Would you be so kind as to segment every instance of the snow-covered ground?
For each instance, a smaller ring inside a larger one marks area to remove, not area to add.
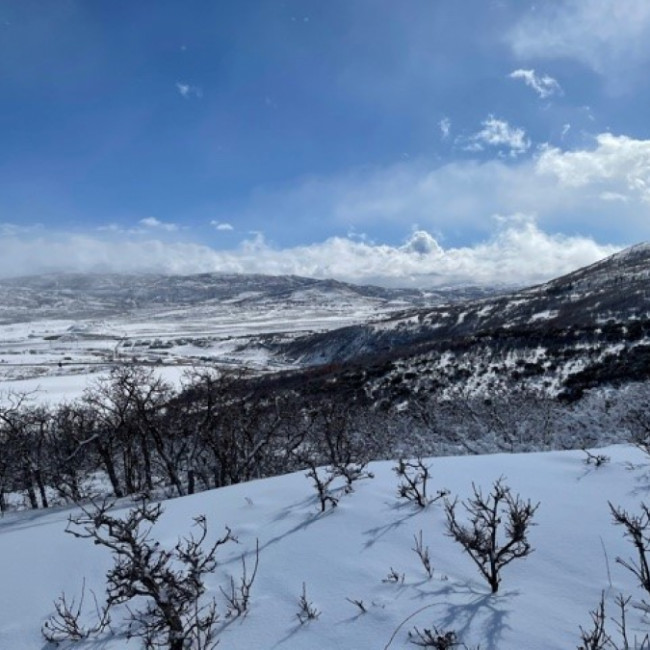
[[[307,300],[301,301],[265,301],[260,305],[228,301],[191,307],[145,309],[103,318],[76,319],[36,317],[18,322],[0,320],[0,393],[35,389],[52,403],[77,398],[88,383],[117,364],[126,362],[158,366],[165,377],[177,378],[188,368],[206,366],[246,367],[260,371],[277,370],[283,368],[269,352],[268,341],[288,340],[309,333],[326,331],[366,321],[405,306],[360,299],[353,301],[337,295],[327,300]]]
[[[610,615],[615,615],[614,599],[620,591],[638,600],[643,596],[630,572],[616,562],[616,557],[631,558],[635,551],[612,520],[607,500],[637,512],[650,487],[650,460],[634,447],[616,446],[603,450],[612,460],[598,468],[584,463],[585,454],[578,451],[431,459],[431,492],[444,487],[462,499],[472,494],[472,483],[486,491],[502,475],[515,493],[540,504],[530,536],[534,553],[505,567],[500,592],[493,596],[468,556],[446,534],[444,510],[439,502],[423,510],[396,497],[397,478],[389,461],[372,465],[375,478],[359,482],[354,493],[342,497],[338,507],[320,515],[311,482],[301,473],[238,485],[165,502],[165,513],[152,532],[163,545],[172,546],[178,537],[189,532],[194,515],[205,513],[211,535],[218,536],[228,524],[239,539],[239,544],[222,548],[219,568],[208,580],[209,593],[224,603],[219,588],[229,575],[240,575],[240,554],[252,552],[258,538],[260,549],[259,571],[252,590],[251,609],[245,617],[225,622],[220,630],[220,649],[293,650],[336,649],[363,650],[410,647],[406,633],[415,626],[454,630],[465,643],[486,650],[566,650],[579,645],[579,626],[590,627],[589,610],[595,609],[603,589]],[[102,548],[64,533],[70,509],[9,514],[0,520],[0,574],[2,578],[0,617],[0,648],[27,650],[46,648],[38,630],[53,610],[53,600],[64,591],[69,597],[80,593],[82,581],[101,598],[104,574],[111,562]],[[301,625],[296,616],[303,582],[309,599],[321,613],[317,619]],[[411,549],[420,530],[435,570],[429,579],[416,555]],[[78,642],[75,648],[139,648],[137,639]],[[629,613],[630,633],[642,638],[650,627],[633,608]],[[401,583],[384,582],[391,569],[405,577]],[[367,613],[345,599],[362,600]]]
[[[35,319],[29,322],[0,324],[0,393],[36,391],[35,398],[53,403],[77,398],[98,375],[105,374],[116,364],[125,362],[155,365],[163,376],[177,383],[185,370],[206,365],[244,366],[258,370],[276,370],[280,368],[265,348],[266,337],[290,337],[309,332],[323,331],[362,321],[377,313],[374,304],[345,313],[346,304],[307,307],[288,304],[271,308],[262,314],[259,309],[227,305],[141,312],[98,320]]]

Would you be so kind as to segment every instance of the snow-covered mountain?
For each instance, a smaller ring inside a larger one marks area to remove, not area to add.
[[[274,303],[294,304],[312,308],[332,304],[337,304],[350,310],[375,310],[389,311],[412,305],[427,305],[472,298],[492,292],[488,289],[473,287],[434,290],[396,289],[357,285],[330,280],[318,280],[304,277],[214,273],[193,275],[119,274],[74,274],[70,273],[33,276],[0,280],[0,320],[32,320],[36,318],[93,318],[135,313],[139,310],[212,307],[220,304],[263,309]]]
[[[257,370],[293,370],[300,385],[303,369],[318,366],[344,378],[340,383],[343,391],[352,377],[371,394],[397,403],[409,394],[430,393],[449,386],[485,392],[502,383],[546,390],[575,400],[589,387],[645,379],[650,376],[650,245],[642,244],[545,284],[506,293],[474,288],[435,291],[394,290],[288,276],[259,276],[208,274],[190,276],[54,275],[0,281],[0,379],[46,381],[71,373],[102,372],[118,363],[157,364],[175,378],[183,367],[210,364],[251,368]]]
[[[597,383],[647,378],[650,373],[650,246],[642,243],[600,262],[539,286],[467,302],[404,310],[375,321],[300,338],[282,345],[277,352],[302,365],[342,364],[365,365],[385,362],[384,384],[397,383],[411,390],[428,390],[447,382],[461,381],[466,385],[488,388],[493,379],[527,382],[571,395]]]

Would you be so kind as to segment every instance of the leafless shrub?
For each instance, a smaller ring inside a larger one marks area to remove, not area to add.
[[[503,484],[503,478],[499,478],[493,485],[491,493],[485,497],[480,489],[473,485],[474,496],[462,503],[469,516],[469,524],[459,524],[456,512],[457,500],[445,504],[447,519],[448,534],[464,548],[490,586],[492,593],[497,593],[501,580],[500,571],[515,559],[526,557],[533,550],[528,539],[528,533],[531,521],[539,505],[534,505],[529,501],[524,502],[519,496],[513,496],[509,488]]]
[[[338,505],[339,498],[331,491],[330,486],[338,476],[328,468],[318,468],[311,462],[310,468],[306,475],[308,478],[312,479],[319,501],[321,512],[325,512],[327,508],[328,504],[333,508]]]
[[[309,621],[318,619],[321,613],[308,598],[307,596],[305,583],[303,581],[302,586],[302,593],[299,602],[299,610],[296,615],[301,624],[304,624]]]
[[[408,637],[411,644],[420,647],[435,650],[450,650],[456,648],[466,650],[470,650],[467,645],[461,642],[454,631],[443,631],[434,626],[430,629],[425,628],[421,630],[416,627],[408,633]]]
[[[605,612],[604,595],[602,592],[599,604],[595,610],[590,611],[591,621],[591,627],[586,630],[580,625],[581,639],[581,644],[577,650],[604,650],[612,645],[611,639],[605,630],[606,617]]]
[[[418,556],[429,578],[433,578],[433,568],[431,564],[428,546],[425,546],[423,542],[423,535],[421,529],[417,535],[414,535],[414,546],[412,549]]]
[[[361,613],[366,613],[367,609],[363,601],[359,599],[355,599],[347,598],[346,596],[346,601],[350,602],[351,604],[355,606],[359,609]]]
[[[246,614],[249,608],[251,589],[257,573],[259,562],[259,540],[256,540],[255,559],[253,570],[249,577],[245,557],[243,555],[241,559],[242,563],[242,572],[238,586],[236,584],[234,578],[230,577],[229,591],[225,591],[221,586],[220,590],[225,597],[227,602],[227,609],[226,618],[235,618]]]
[[[392,566],[389,572],[386,577],[381,581],[385,583],[403,584],[405,579],[405,573],[399,574]]]
[[[596,467],[600,467],[610,461],[610,457],[604,454],[594,454],[590,452],[586,449],[581,450],[586,454],[585,463],[594,465]]]
[[[96,623],[89,627],[83,625],[80,620],[84,609],[85,591],[85,581],[84,579],[78,604],[74,598],[69,602],[64,593],[54,602],[55,612],[42,626],[42,634],[48,642],[57,644],[64,641],[78,641],[103,631],[111,624],[107,606],[101,608],[93,591],[92,593],[96,618]]]
[[[423,508],[433,502],[443,498],[448,495],[448,491],[443,489],[438,491],[435,497],[431,498],[427,496],[427,484],[430,477],[430,466],[425,464],[419,456],[415,461],[407,461],[403,459],[399,459],[397,465],[392,469],[400,479],[398,487],[398,496],[414,502],[419,506]]]
[[[90,508],[83,507],[80,515],[70,518],[67,532],[78,538],[88,539],[112,551],[114,563],[107,573],[106,604],[102,610],[106,614],[115,605],[126,605],[129,615],[127,635],[141,637],[148,649],[164,647],[170,650],[183,650],[189,646],[201,650],[210,650],[217,645],[214,626],[218,618],[215,599],[202,606],[200,599],[205,591],[204,576],[214,571],[216,564],[216,552],[219,547],[235,539],[228,528],[223,536],[206,549],[207,524],[204,516],[195,517],[195,523],[199,532],[197,536],[192,535],[180,539],[172,549],[163,549],[151,536],[151,529],[162,513],[162,505],[148,503],[143,499],[122,518],[111,513],[112,502],[105,501]],[[131,609],[129,605],[135,600],[139,607]],[[77,610],[71,609],[73,617]]]
[[[650,549],[650,508],[641,502],[641,514],[634,515],[621,508],[614,507],[610,501],[609,505],[615,524],[624,526],[624,536],[630,539],[637,553],[637,560],[631,559],[625,560],[620,557],[616,557],[616,562],[626,568],[637,578],[642,589],[650,596],[650,567],[648,553]],[[643,605],[646,610],[650,610],[650,604],[643,600]]]
[[[650,650],[650,638],[647,634],[640,640],[635,637],[631,640],[627,627],[627,610],[631,597],[624,597],[621,593],[616,600],[619,611],[617,618],[611,618],[618,632],[616,642],[606,630],[607,619],[605,609],[605,600],[603,591],[598,606],[590,612],[591,620],[591,626],[586,630],[580,625],[581,643],[577,650]]]

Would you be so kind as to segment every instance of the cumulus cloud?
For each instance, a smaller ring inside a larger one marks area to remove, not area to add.
[[[561,92],[560,84],[552,77],[548,75],[538,75],[534,69],[518,69],[509,74],[509,78],[523,80],[524,83],[531,88],[538,94],[540,98],[545,99],[553,95]]]
[[[194,98],[201,99],[203,96],[203,91],[201,87],[190,84],[179,82],[176,83],[176,88],[179,94],[183,97],[187,99],[194,97]]]
[[[513,127],[506,121],[498,119],[491,115],[482,122],[482,129],[470,137],[466,149],[472,151],[478,151],[482,150],[487,146],[509,151],[509,155],[515,157],[525,152],[529,149],[531,144],[524,130],[520,128]]]
[[[140,220],[139,223],[142,226],[149,229],[157,229],[166,231],[171,232],[178,230],[178,225],[173,223],[160,221],[160,220],[154,217],[148,217]]]
[[[566,0],[562,2],[540,3],[513,28],[507,38],[515,54],[523,58],[571,58],[579,61],[601,74],[617,73],[648,61],[650,57],[650,3],[646,0]]]
[[[603,246],[588,238],[544,233],[530,216],[519,216],[497,219],[495,232],[488,238],[472,246],[443,248],[430,233],[417,229],[402,245],[394,246],[350,239],[345,237],[334,237],[318,243],[281,249],[270,246],[259,233],[231,250],[217,250],[201,244],[184,242],[167,243],[156,240],[93,237],[52,233],[47,237],[0,237],[0,274],[5,276],[57,270],[186,273],[208,272],[290,274],[393,286],[435,287],[459,284],[528,284],[551,278],[597,260],[617,250],[614,246]]]
[[[563,151],[554,147],[546,147],[538,159],[537,169],[540,173],[554,175],[562,185],[575,188],[590,186],[602,190],[602,194],[610,197],[637,198],[644,203],[650,204],[650,140],[638,140],[623,136],[616,136],[608,133],[596,136],[596,147],[591,150]]]
[[[230,223],[217,221],[213,219],[210,223],[216,230],[221,231],[232,231],[235,229],[234,228]]]

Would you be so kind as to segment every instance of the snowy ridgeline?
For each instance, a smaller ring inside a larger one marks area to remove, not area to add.
[[[578,451],[431,459],[430,495],[443,488],[462,500],[472,496],[472,484],[488,493],[499,476],[526,501],[539,504],[528,535],[534,552],[504,567],[499,591],[494,595],[462,547],[447,535],[445,508],[441,500],[422,508],[397,496],[398,480],[390,461],[370,464],[374,477],[355,482],[352,494],[340,495],[339,505],[322,512],[310,481],[301,473],[236,485],[164,502],[164,513],[150,533],[165,548],[172,548],[180,536],[189,535],[195,515],[206,515],[209,542],[223,535],[227,524],[238,539],[217,549],[218,568],[207,576],[205,599],[216,598],[222,618],[216,625],[221,649],[325,649],[376,650],[412,647],[408,631],[435,627],[455,633],[469,647],[484,650],[570,650],[580,646],[580,627],[591,629],[590,610],[595,610],[604,591],[607,616],[617,617],[615,598],[620,593],[633,598],[628,610],[628,635],[642,640],[650,626],[632,605],[645,597],[633,575],[615,559],[636,558],[621,526],[614,526],[608,502],[637,514],[650,488],[650,459],[634,447],[614,446],[597,452],[611,459],[599,466],[585,463],[586,454]],[[112,566],[111,555],[102,547],[64,533],[68,517],[79,511],[68,509],[11,513],[0,519],[0,567],[3,585],[0,612],[0,647],[26,650],[47,648],[39,629],[54,612],[53,600],[65,592],[69,600],[79,597],[85,579],[84,622],[91,622],[95,611],[91,590],[101,604],[105,594],[105,574]],[[227,604],[220,587],[228,591],[230,575],[238,581],[242,571],[241,556],[246,553],[249,575],[259,540],[259,568],[251,589],[249,609],[244,616],[226,618]],[[112,632],[73,645],[80,650],[100,647],[105,650],[142,647],[140,638],[126,639],[121,619],[125,609],[116,608],[112,616]],[[428,548],[432,570],[430,577],[413,549],[421,530],[423,546]],[[303,586],[315,617],[302,623],[298,617]],[[606,627],[617,641],[615,623],[607,619]],[[458,518],[463,521],[465,513],[458,503]]]

